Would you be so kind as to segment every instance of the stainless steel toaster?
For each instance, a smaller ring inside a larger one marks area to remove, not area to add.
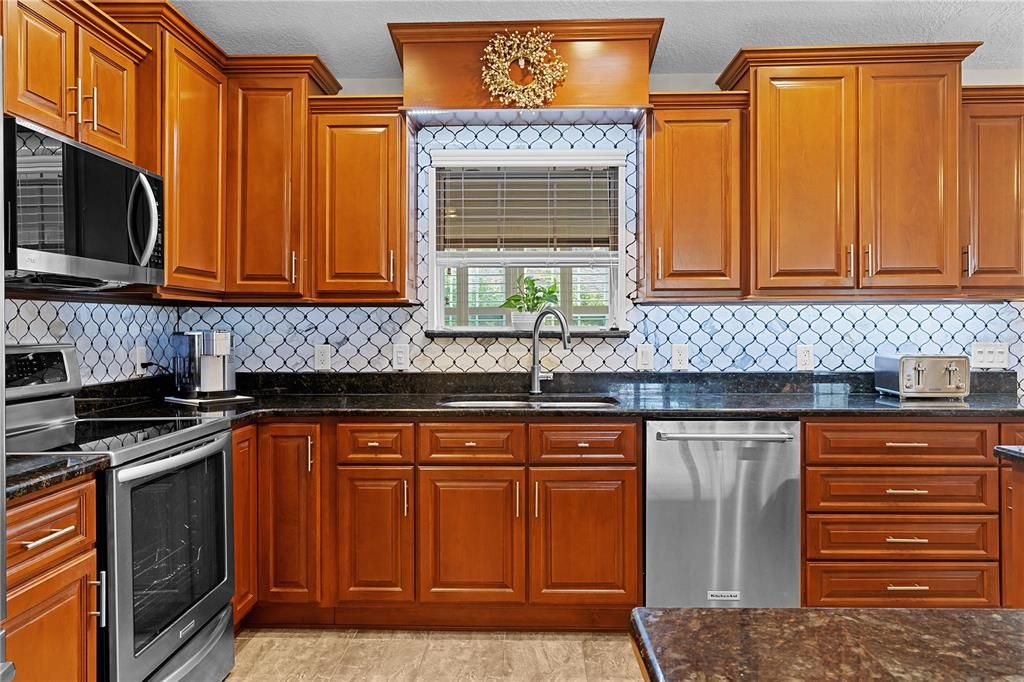
[[[874,361],[875,388],[883,394],[898,395],[901,399],[914,398],[963,398],[970,394],[970,370],[969,357],[962,355],[896,354],[898,355],[876,355]]]

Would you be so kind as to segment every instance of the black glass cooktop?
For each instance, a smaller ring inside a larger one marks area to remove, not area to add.
[[[131,448],[146,442],[173,435],[203,424],[208,420],[194,418],[177,418],[173,419],[84,419],[8,436],[6,440],[6,452],[11,455],[30,453],[111,453]]]

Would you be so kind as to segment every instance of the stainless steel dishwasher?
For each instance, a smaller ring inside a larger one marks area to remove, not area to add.
[[[646,423],[646,605],[652,607],[796,607],[800,605],[800,472],[799,423],[795,421],[659,421]]]

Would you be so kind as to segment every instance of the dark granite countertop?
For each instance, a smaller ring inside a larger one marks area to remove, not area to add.
[[[6,497],[8,501],[39,490],[56,485],[62,482],[107,468],[109,464],[109,458],[104,454],[79,454],[73,455],[11,455],[6,457]]]
[[[984,609],[639,609],[633,611],[630,630],[650,679],[667,682],[696,679],[749,680],[969,680],[1024,680],[1024,610]]]
[[[995,453],[998,457],[1009,460],[1014,460],[1024,462],[1024,446],[1018,446],[1000,445],[995,448]]]

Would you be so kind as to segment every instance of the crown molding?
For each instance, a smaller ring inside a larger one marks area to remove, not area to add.
[[[318,55],[311,54],[291,55],[275,55],[227,55],[223,69],[226,74],[233,75],[253,74],[260,75],[290,75],[301,74],[306,75],[327,95],[335,95],[343,88]]]
[[[1024,85],[975,85],[975,86],[962,86],[962,103],[1004,103],[1009,104],[1024,103]]]
[[[54,0],[54,4],[63,12],[92,33],[123,50],[137,63],[142,61],[154,48],[142,40],[111,16],[93,3],[82,0]]]
[[[133,23],[146,23],[155,24],[170,32],[209,59],[223,69],[227,58],[223,50],[175,7],[165,0],[96,0],[96,4],[105,12],[119,22],[129,25]]]
[[[399,95],[354,95],[348,96],[340,95],[328,96],[312,96],[308,98],[308,105],[310,114],[374,113],[389,114],[400,113],[403,103],[403,97]]]
[[[650,106],[656,110],[661,109],[685,108],[690,109],[719,108],[748,108],[750,99],[748,91],[694,91],[692,92],[650,92]]]
[[[486,42],[496,33],[507,30],[525,32],[537,27],[546,32],[554,33],[557,41],[589,41],[646,40],[649,44],[649,65],[653,60],[664,22],[662,18],[640,19],[542,20],[537,21],[389,23],[388,27],[400,64],[404,64],[404,45],[411,43]]]
[[[964,42],[873,45],[746,48],[739,50],[717,79],[716,84],[723,90],[732,90],[748,69],[760,66],[782,66],[892,62],[906,61],[913,62],[961,61],[975,51],[983,42]]]

